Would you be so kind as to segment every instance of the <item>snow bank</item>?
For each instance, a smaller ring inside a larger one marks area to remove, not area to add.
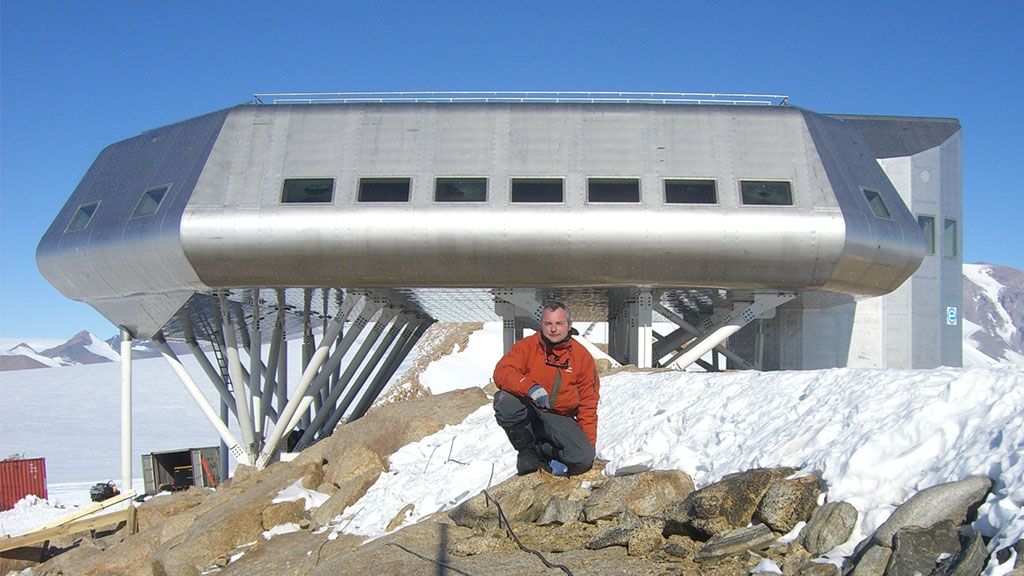
[[[854,369],[760,373],[622,373],[603,378],[599,420],[598,456],[614,468],[626,465],[686,470],[701,487],[729,474],[757,467],[787,465],[818,473],[827,484],[829,500],[847,500],[861,511],[857,527],[849,542],[835,553],[850,553],[854,545],[881,524],[899,504],[926,487],[980,473],[996,480],[994,492],[982,508],[975,527],[994,539],[990,549],[1002,548],[1021,538],[1024,531],[1024,418],[1024,367],[1004,365],[990,368],[886,371]],[[336,530],[376,537],[384,534],[387,525],[408,503],[414,506],[405,518],[405,525],[434,512],[451,508],[489,486],[513,476],[515,455],[486,405],[462,422],[401,449],[391,457],[390,468],[364,496],[335,520]]]

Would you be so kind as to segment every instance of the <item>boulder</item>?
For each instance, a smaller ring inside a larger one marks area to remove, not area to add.
[[[670,535],[663,549],[667,555],[678,558],[693,558],[702,546],[702,543],[696,541],[688,537],[677,535]]]
[[[612,517],[620,513],[627,508],[641,516],[653,516],[661,513],[669,503],[682,499],[694,491],[693,479],[683,471],[672,470],[670,471],[649,471],[627,476],[606,478],[587,500],[584,510],[584,517],[589,522]]]
[[[890,548],[876,544],[869,544],[857,557],[856,562],[852,569],[852,576],[884,576],[892,551]]]
[[[885,571],[885,576],[910,576],[930,574],[939,567],[940,559],[956,556],[960,551],[960,543],[957,533],[957,528],[952,521],[946,520],[925,528],[910,525],[899,530],[893,537],[893,550]]]
[[[772,530],[784,534],[790,532],[800,522],[808,522],[817,506],[817,500],[820,493],[819,480],[816,476],[803,476],[795,478],[777,480],[770,485],[758,505],[754,518],[769,526]]]
[[[829,562],[811,562],[803,563],[796,572],[796,576],[839,576],[840,572],[839,568],[835,565]]]
[[[777,540],[778,535],[772,532],[768,526],[761,524],[740,528],[712,538],[696,553],[695,558],[698,562],[743,554],[749,551],[758,551],[767,548]]]
[[[737,528],[748,526],[763,496],[771,484],[794,473],[794,468],[775,468],[771,469],[756,469],[726,476],[720,481],[705,487],[668,506],[662,514],[666,522],[665,534],[696,535],[704,539],[725,534]]]
[[[541,526],[552,524],[566,524],[580,519],[583,513],[584,502],[580,500],[571,500],[561,497],[553,497],[536,523]]]
[[[269,530],[276,526],[292,523],[299,524],[305,521],[308,526],[308,520],[304,519],[305,505],[305,499],[301,499],[293,501],[273,503],[263,509],[261,516],[261,524],[264,530]]]
[[[839,501],[827,503],[814,510],[808,523],[800,532],[799,539],[804,548],[816,556],[821,556],[849,539],[855,527],[858,513],[854,506],[846,502]]]
[[[552,477],[539,473],[515,477],[467,500],[449,511],[448,515],[457,525],[467,527],[481,527],[498,524],[498,509],[487,494],[501,505],[502,512],[509,521],[514,523],[533,522],[538,519],[547,507],[548,502],[552,497],[550,482],[544,481]]]
[[[178,575],[193,574],[197,569],[211,565],[215,559],[241,544],[261,539],[262,533],[262,512],[281,491],[299,479],[313,472],[319,464],[314,462],[296,466],[285,463],[277,463],[258,473],[254,477],[231,488],[219,490],[213,506],[197,517],[187,531],[164,542],[151,556],[152,570],[156,574]]]
[[[940,569],[936,571],[936,576],[979,576],[986,566],[989,554],[980,533],[974,533],[970,538],[962,539],[959,553],[940,565]],[[1018,561],[1022,560],[1018,556]]]
[[[365,475],[367,471],[372,471],[378,474],[388,469],[386,459],[376,452],[370,449],[364,443],[348,443],[347,449],[344,455],[333,460],[324,465],[322,478],[324,482],[340,487],[356,477]]]
[[[881,545],[891,547],[893,536],[902,528],[912,526],[927,528],[946,519],[957,525],[962,524],[970,512],[978,507],[984,500],[993,483],[986,476],[971,476],[963,480],[939,484],[920,491],[897,508],[893,513],[875,532],[872,537],[875,542]]]
[[[420,397],[401,402],[376,406],[360,419],[338,426],[332,435],[323,441],[322,456],[329,463],[325,468],[326,478],[331,479],[333,467],[350,457],[352,445],[362,444],[385,460],[399,448],[436,432],[447,426],[461,423],[468,415],[489,402],[485,393],[479,388],[467,388],[433,396]]]
[[[368,467],[336,488],[333,494],[318,508],[311,511],[311,519],[319,526],[327,525],[332,519],[344,512],[344,510],[359,500],[376,481],[382,472],[382,469],[376,469]]]

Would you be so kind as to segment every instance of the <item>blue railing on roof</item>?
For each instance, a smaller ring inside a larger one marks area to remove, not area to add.
[[[701,104],[780,106],[788,105],[788,95],[705,93],[551,91],[389,91],[383,92],[271,93],[253,94],[253,104],[383,103],[474,103],[491,102],[514,103],[558,103]]]

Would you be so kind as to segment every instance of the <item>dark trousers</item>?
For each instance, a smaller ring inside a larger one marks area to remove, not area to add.
[[[567,466],[570,474],[579,474],[587,471],[592,467],[595,456],[595,448],[574,418],[538,409],[531,401],[499,389],[494,397],[495,418],[498,424],[507,431],[518,426],[528,426],[532,431],[538,445],[548,459],[558,460]]]

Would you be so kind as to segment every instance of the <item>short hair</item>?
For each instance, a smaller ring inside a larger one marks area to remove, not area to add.
[[[564,310],[568,323],[571,323],[572,321],[570,312],[566,305],[562,302],[557,300],[547,300],[543,305],[541,309],[541,315],[545,310],[553,312],[559,310]]]

